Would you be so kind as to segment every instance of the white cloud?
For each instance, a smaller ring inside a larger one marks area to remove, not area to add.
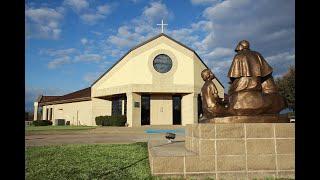
[[[89,3],[85,0],[65,0],[64,3],[65,4],[70,6],[74,11],[79,12],[82,10],[87,9],[89,7]]]
[[[151,2],[148,6],[144,8],[143,15],[146,19],[153,23],[153,22],[158,21],[162,19],[168,19],[173,14],[170,14],[168,9],[167,9],[166,5],[161,3],[162,2]]]
[[[26,16],[30,18],[32,20],[38,23],[42,23],[47,22],[48,24],[52,23],[57,24],[55,20],[58,20],[62,18],[63,17],[62,14],[61,14],[54,9],[48,8],[40,8],[36,9],[32,8],[30,8],[26,10]]]
[[[82,44],[85,45],[89,42],[88,41],[86,38],[82,38],[81,41]]]
[[[199,50],[200,54],[205,54],[207,53],[214,47],[213,44],[215,40],[215,36],[213,32],[209,32],[199,43],[199,41],[194,43],[195,46],[198,52]]]
[[[100,20],[104,19],[105,17],[104,15],[98,14],[84,14],[80,16],[81,20],[82,20],[86,23],[90,25],[94,25],[95,24]]]
[[[175,39],[185,44],[193,44],[193,43],[198,41],[199,39],[199,37],[198,36],[194,34],[194,30],[189,28],[180,28],[182,29],[169,30],[168,29],[166,33],[173,37]]]
[[[125,38],[119,37],[121,36],[115,36],[113,35],[109,37],[108,40],[111,43],[121,48],[122,47],[126,47],[134,44],[134,42],[129,40]]]
[[[217,47],[219,48],[216,48],[212,51],[207,54],[205,54],[205,57],[208,59],[214,59],[218,58],[229,57],[235,54],[234,50],[229,48]]]
[[[133,3],[139,3],[143,1],[144,0],[129,0]]]
[[[29,33],[26,33],[31,37],[41,38],[48,39],[58,39],[60,36],[61,30],[60,26],[60,22],[63,18],[63,14],[60,12],[54,9],[50,8],[28,8],[28,6],[25,12],[27,19],[26,19],[28,26]]]
[[[103,58],[102,59],[101,55],[97,54],[81,54],[83,55],[76,56],[74,62],[80,62],[78,61],[87,62],[98,62],[102,60]]]
[[[96,73],[89,73],[85,74],[85,77],[84,75],[83,80],[87,82],[88,83],[93,83],[99,76],[100,75],[102,74],[100,73],[94,72]]]
[[[130,27],[125,25],[118,28],[118,31],[116,35],[112,35],[108,37],[107,41],[116,46],[119,48],[130,47],[132,47],[137,44],[140,43],[153,35],[155,35],[156,31],[149,31],[152,27],[149,25],[144,26],[145,29],[142,32],[144,33],[138,32],[135,31],[137,30],[141,30],[141,28],[136,28],[138,27],[142,27],[142,25],[136,24],[138,25],[134,28]],[[148,32],[147,35],[143,35],[147,32]]]
[[[289,36],[293,34],[294,34],[294,28],[289,28],[291,29],[281,29],[277,31],[270,32],[269,34],[266,34],[266,36],[261,37],[261,41],[266,42],[274,40],[277,41],[277,40],[291,38],[287,36]]]
[[[48,68],[50,69],[54,69],[65,64],[67,64],[71,62],[70,59],[70,57],[68,56],[62,56],[64,57],[60,57],[55,59],[48,63]]]
[[[202,33],[205,37],[194,43],[195,49],[222,82],[227,86],[227,73],[235,53],[233,50],[239,41],[243,39],[249,40],[252,50],[256,50],[262,54],[274,69],[274,75],[280,74],[287,71],[288,66],[294,63],[294,23],[295,9],[294,1],[288,0],[276,1],[278,0],[262,0],[258,1],[250,0],[227,0],[225,1],[218,1],[213,3],[203,11],[202,16],[205,19],[191,25],[193,32],[198,32],[198,29],[203,29]]]
[[[165,20],[174,16],[170,13],[166,5],[160,2],[150,2],[144,9],[141,15],[136,18],[131,20],[131,26],[123,25],[118,28],[117,34],[111,35],[107,38],[107,42],[109,42],[110,46],[114,45],[118,48],[121,49],[135,46],[136,45],[161,32],[161,29],[155,25],[155,21],[163,19]],[[173,33],[182,38],[182,34],[186,33],[182,31],[188,31],[184,29],[185,30],[174,31]],[[109,46],[105,49],[111,49]],[[167,29],[166,32],[170,32]],[[193,37],[188,37],[191,38]]]
[[[99,66],[99,68],[103,70],[104,72],[108,66],[109,68],[111,64],[112,66],[112,62],[110,61],[106,61],[102,62]]]
[[[295,53],[293,52],[281,52],[267,57],[265,57],[266,61],[272,66],[273,70],[273,76],[275,77],[280,76],[286,73],[287,72],[289,67],[295,64]]]
[[[105,14],[109,14],[111,12],[111,8],[110,5],[106,4],[104,5],[98,6],[97,9],[97,13],[107,15]]]
[[[249,40],[254,46],[265,50],[267,54],[276,49],[282,49],[285,47],[292,47],[294,44],[295,5],[294,1],[288,0],[284,0],[280,1],[276,0],[262,0],[258,1],[250,0],[226,0],[215,4],[207,8],[203,11],[203,17],[212,22],[213,24],[213,30],[215,34],[215,41],[211,43],[213,47],[219,46],[230,47],[235,47],[238,42],[243,39]]]
[[[90,32],[96,35],[101,36],[103,34],[101,32],[93,31]]]
[[[286,52],[282,52],[284,53],[280,53],[275,55],[269,56],[265,58],[270,64],[283,64],[288,62],[293,63],[294,63],[295,58],[295,54],[294,53]]]
[[[191,0],[191,3],[195,5],[206,5],[212,3],[218,2],[218,0]]]
[[[79,17],[85,24],[91,25],[95,25],[97,22],[106,18],[108,14],[110,14],[112,9],[111,6],[112,5],[107,4],[99,5],[94,7],[90,7],[89,1],[85,0],[65,0],[63,4],[70,6]]]
[[[201,21],[194,23],[191,24],[192,29],[195,30],[207,31],[211,31],[214,30],[214,27],[212,22],[211,21],[207,21],[201,20]]]
[[[251,6],[255,5],[253,3],[255,2],[250,2],[250,0],[225,0],[227,1],[223,1],[205,9],[204,14],[204,16],[210,19],[214,19],[231,18],[242,18],[246,13],[247,6]]]
[[[78,51],[74,48],[70,48],[66,49],[61,49],[57,50],[51,49],[41,49],[39,53],[41,55],[57,56],[67,56],[75,53]]]

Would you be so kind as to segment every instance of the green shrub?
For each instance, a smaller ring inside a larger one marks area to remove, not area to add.
[[[96,124],[96,125],[101,126],[102,125],[102,121],[105,116],[99,116],[95,118]]]
[[[107,121],[108,124],[106,125],[115,126],[125,126],[126,120],[126,116],[109,116],[109,119]]]
[[[48,126],[52,125],[52,121],[48,120],[35,120],[37,121],[33,121],[32,125],[37,126]]]
[[[95,118],[96,124],[96,125],[107,126],[125,126],[126,120],[126,116],[119,115],[117,116],[99,116]]]

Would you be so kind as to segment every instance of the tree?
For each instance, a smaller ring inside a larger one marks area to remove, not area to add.
[[[284,97],[285,97],[288,105],[288,108],[294,111],[295,111],[295,68],[294,66],[290,66],[288,72],[286,73],[281,77],[276,79],[275,81],[279,89],[279,93]]]

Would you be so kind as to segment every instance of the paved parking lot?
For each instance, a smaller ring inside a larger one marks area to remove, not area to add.
[[[181,130],[183,130],[185,126],[144,126],[139,128],[117,127],[99,127],[95,129],[77,131],[68,133],[60,131],[61,133],[58,131],[54,133],[48,133],[44,132],[33,134],[28,132],[25,137],[26,146],[36,146],[51,145],[74,144],[84,144],[107,143],[127,143],[142,142],[146,142],[150,139],[155,140],[165,140],[164,133],[149,134],[144,131],[147,130],[167,130],[165,129],[177,130],[176,140],[179,141],[184,140],[184,135]]]

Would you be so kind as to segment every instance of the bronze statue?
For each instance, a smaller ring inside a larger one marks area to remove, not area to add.
[[[218,91],[212,80],[216,78],[215,77],[214,74],[208,69],[206,69],[201,72],[201,76],[202,78],[205,82],[201,90],[201,95],[203,111],[203,115],[200,121],[204,119],[208,119],[220,116],[224,116],[227,112],[226,109],[222,103],[222,98],[219,98],[218,93]]]
[[[278,93],[278,91],[273,79],[272,74],[273,69],[266,61],[260,53],[250,50],[250,46],[247,40],[240,41],[235,50],[237,53],[234,58],[228,74],[230,80],[231,87],[230,85],[229,94],[230,98],[229,111],[232,115],[247,115],[270,114],[277,114],[286,107],[285,101]]]
[[[273,70],[260,53],[250,50],[250,46],[248,41],[242,39],[238,44],[235,50],[237,53],[234,58],[228,73],[228,77],[230,78],[229,99],[229,103],[226,105],[218,95],[217,89],[212,81],[215,77],[209,69],[206,69],[201,72],[201,76],[205,82],[201,90],[201,95],[203,112],[203,116],[199,121],[204,123],[208,122],[217,123],[248,122],[287,122],[287,118],[278,117],[279,112],[287,106],[284,98],[279,94],[272,75]]]

